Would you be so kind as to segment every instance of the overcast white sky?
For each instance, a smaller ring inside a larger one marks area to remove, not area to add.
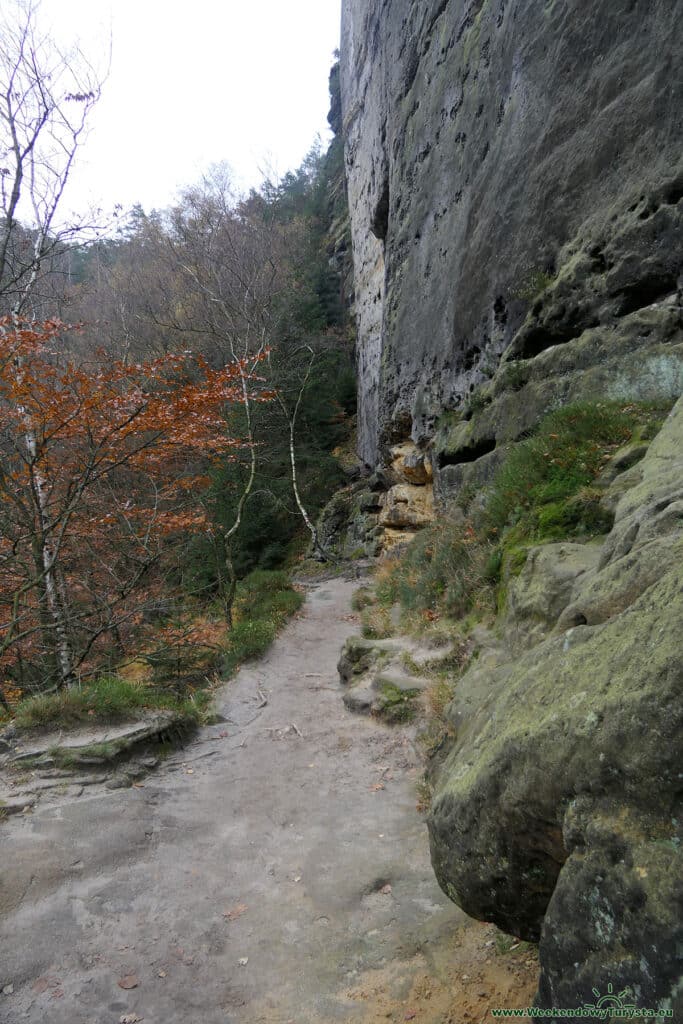
[[[170,204],[178,188],[196,181],[212,162],[227,160],[242,188],[258,183],[267,164],[281,174],[298,166],[319,133],[327,141],[328,75],[339,40],[340,0],[153,0],[42,0],[42,19],[49,19],[63,42],[79,36],[86,52],[104,52],[111,32],[113,50],[110,73],[102,99],[92,114],[92,130],[80,155],[69,198],[71,207],[83,207],[92,201],[107,208],[118,202],[127,207],[139,200],[147,211]]]

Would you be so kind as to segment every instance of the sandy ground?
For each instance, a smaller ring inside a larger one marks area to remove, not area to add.
[[[217,704],[227,723],[211,727],[136,788],[99,792],[39,805],[32,813],[0,825],[0,990],[0,1020],[9,1024],[119,1024],[120,1020],[150,1024],[307,1024],[414,1020],[422,1024],[446,1024],[490,1020],[490,1007],[527,1005],[534,993],[537,971],[533,952],[522,947],[503,953],[494,928],[469,921],[439,890],[430,867],[426,828],[415,806],[420,763],[407,732],[349,714],[342,704],[336,666],[341,644],[358,626],[348,603],[357,583],[335,579],[313,587],[301,615],[288,626],[264,660],[245,669],[222,692]]]

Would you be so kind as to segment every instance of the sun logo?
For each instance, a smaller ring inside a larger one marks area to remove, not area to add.
[[[631,992],[627,988],[618,993],[615,993],[613,984],[609,982],[606,994],[602,995],[596,987],[591,990],[596,998],[596,1003],[585,1003],[584,1008],[591,1010],[603,1010],[610,1008],[625,1010],[636,1010],[636,1004],[622,1002]]]

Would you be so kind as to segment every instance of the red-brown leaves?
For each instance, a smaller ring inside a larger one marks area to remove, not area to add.
[[[205,513],[199,498],[208,481],[207,472],[212,460],[245,446],[228,431],[229,408],[243,404],[245,387],[256,392],[260,383],[249,374],[246,364],[232,363],[215,370],[202,357],[173,353],[144,363],[130,364],[101,355],[96,365],[79,366],[61,353],[68,327],[55,320],[37,324],[0,319],[0,663],[12,658],[15,647],[50,643],[40,611],[48,563],[60,585],[64,616],[72,642],[88,651],[114,630],[118,644],[136,624],[135,598],[142,586],[153,589],[150,573],[164,555],[171,540],[206,528]],[[251,399],[266,400],[265,394],[256,394]]]

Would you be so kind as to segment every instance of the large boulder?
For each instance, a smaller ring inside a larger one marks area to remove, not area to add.
[[[521,574],[510,582],[507,601],[506,632],[509,640],[520,639],[525,645],[541,639],[552,629],[571,598],[576,580],[597,564],[601,549],[596,545],[564,542],[543,545],[529,549]]]
[[[683,939],[683,822],[680,774],[683,757],[683,569],[683,403],[681,399],[658,435],[617,505],[615,524],[598,557],[572,580],[571,558],[558,557],[558,572],[540,571],[538,554],[527,572],[528,594],[518,580],[517,612],[539,610],[539,588],[548,587],[553,619],[560,617],[553,633],[515,659],[483,670],[477,666],[460,681],[448,715],[457,735],[452,750],[440,770],[429,823],[433,864],[442,888],[467,912],[524,938],[541,941],[540,1006],[580,1006],[595,999],[591,991],[629,988],[641,1007],[673,1007],[683,1014],[680,950]]]

